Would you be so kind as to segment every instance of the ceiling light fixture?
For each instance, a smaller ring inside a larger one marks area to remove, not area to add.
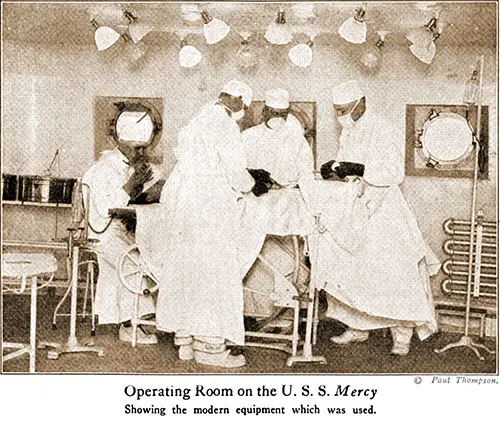
[[[251,32],[243,32],[239,34],[244,38],[241,42],[240,47],[237,53],[237,65],[238,69],[244,73],[248,73],[257,68],[258,61],[255,53],[254,49],[250,47],[249,39],[251,36]]]
[[[361,44],[366,41],[367,27],[366,23],[364,19],[366,11],[366,5],[364,2],[361,7],[357,8],[355,11],[355,15],[343,22],[338,31],[339,35],[348,42],[355,44]]]
[[[186,68],[190,68],[194,67],[199,64],[202,58],[200,51],[193,46],[189,45],[184,38],[181,42],[181,48],[179,52],[179,60],[180,66]]]
[[[391,31],[377,31],[378,36],[378,40],[374,45],[370,45],[361,56],[361,62],[367,70],[375,70],[379,68],[382,58],[382,50],[385,43],[385,38]]]
[[[293,64],[299,67],[303,67],[304,68],[310,66],[312,62],[313,56],[312,47],[314,43],[314,36],[311,36],[309,40],[305,43],[298,44],[291,48],[289,52],[289,57]]]
[[[286,22],[285,18],[285,14],[283,10],[280,10],[276,18],[269,25],[265,34],[266,40],[272,44],[285,45],[291,42],[293,37],[289,26]]]
[[[122,35],[122,37],[126,43],[125,47],[127,56],[130,64],[136,66],[140,64],[147,51],[147,45],[142,41],[134,42],[132,38],[129,33],[125,32]]]
[[[94,38],[98,51],[102,51],[107,49],[114,45],[120,38],[120,34],[112,28],[105,26],[100,26],[95,19],[91,19],[91,24],[94,26],[95,30]]]
[[[416,28],[411,29],[407,34],[406,37],[412,44],[410,48],[411,53],[421,61],[427,64],[431,64],[436,53],[436,46],[435,41],[441,34],[441,29],[439,25],[437,16],[434,16],[426,25]]]
[[[201,17],[203,22],[203,32],[206,40],[208,44],[215,44],[219,42],[225,38],[229,34],[230,30],[230,26],[228,24],[221,20],[210,16],[207,11],[203,10],[201,13]]]
[[[153,28],[153,26],[148,24],[141,21],[136,17],[128,10],[124,10],[123,14],[129,22],[128,29],[129,34],[133,42],[136,43],[142,40]]]

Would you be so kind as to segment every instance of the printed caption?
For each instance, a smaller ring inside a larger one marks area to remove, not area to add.
[[[157,415],[161,416],[172,415],[227,415],[250,416],[273,415],[344,415],[348,414],[363,415],[376,415],[375,400],[378,395],[378,389],[368,386],[362,386],[351,384],[317,385],[291,384],[269,385],[263,385],[256,387],[216,387],[197,384],[192,387],[177,387],[173,385],[160,388],[151,388],[130,384],[123,388],[127,401],[123,408],[126,415]],[[276,399],[278,406],[273,406],[272,399]],[[231,398],[241,398],[233,402]],[[246,403],[241,405],[243,397]],[[252,403],[252,397],[257,403]]]

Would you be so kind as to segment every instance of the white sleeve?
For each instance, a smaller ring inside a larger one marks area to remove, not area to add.
[[[402,150],[398,145],[397,132],[391,131],[384,132],[379,130],[373,136],[370,149],[365,164],[365,169],[364,180],[369,184],[375,186],[390,186],[402,184],[404,177],[404,162]]]
[[[252,188],[254,184],[253,179],[248,172],[245,152],[239,131],[235,126],[234,130],[229,130],[219,134],[219,142],[216,143],[216,150],[220,160],[220,166],[231,188],[237,192],[249,192]]]
[[[127,206],[130,197],[123,189],[123,180],[117,180],[116,175],[109,172],[109,170],[104,166],[97,164],[87,171],[81,181],[89,186],[90,210],[90,215],[91,223],[101,226],[108,217],[109,208],[117,208]],[[103,227],[96,227],[97,230]]]

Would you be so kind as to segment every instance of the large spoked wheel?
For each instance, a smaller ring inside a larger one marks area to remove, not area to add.
[[[118,269],[119,277],[123,285],[130,291],[136,294],[147,296],[158,290],[159,286],[158,280],[156,278],[146,266],[141,258],[138,246],[136,245],[131,245],[124,253],[120,259]]]

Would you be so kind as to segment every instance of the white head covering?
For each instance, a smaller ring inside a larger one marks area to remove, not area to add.
[[[286,90],[278,88],[279,89],[274,89],[266,91],[266,97],[265,104],[271,108],[282,109],[287,109],[289,106],[289,94]]]
[[[358,82],[354,80],[351,80],[335,87],[332,91],[333,103],[339,105],[343,104],[347,104],[358,100],[364,96],[363,90]]]
[[[246,84],[242,82],[235,80],[231,80],[225,84],[221,92],[237,97],[241,96],[244,104],[248,107],[252,101],[253,93],[251,88]]]

